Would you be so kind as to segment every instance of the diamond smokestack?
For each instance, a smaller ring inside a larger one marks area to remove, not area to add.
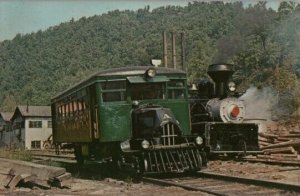
[[[225,87],[226,89],[226,84],[234,72],[233,67],[233,65],[229,64],[213,64],[208,67],[208,71],[207,72],[210,77],[211,77],[215,84],[214,87],[214,96],[222,98],[226,96],[226,92]]]

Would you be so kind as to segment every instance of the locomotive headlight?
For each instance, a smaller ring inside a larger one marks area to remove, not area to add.
[[[129,140],[125,140],[127,141],[121,142],[120,147],[122,151],[126,151],[130,150],[130,144]]]
[[[236,89],[236,84],[232,81],[231,80],[228,84],[228,87],[229,91],[234,92]]]
[[[149,68],[146,72],[146,76],[152,78],[156,75],[156,70],[153,68]]]
[[[147,140],[143,140],[141,144],[143,149],[148,149],[150,145],[150,144]]]
[[[203,138],[199,136],[195,138],[195,140],[196,144],[200,145],[203,144]]]

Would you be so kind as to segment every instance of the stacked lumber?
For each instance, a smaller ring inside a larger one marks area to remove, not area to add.
[[[0,158],[0,189],[7,188],[13,189],[18,185],[22,184],[24,186],[35,186],[43,188],[50,188],[54,186],[62,188],[65,187],[69,187],[71,182],[71,174],[66,172],[64,168],[49,166],[36,164],[28,162],[23,161],[6,159]]]
[[[262,150],[263,154],[258,155],[254,156],[249,156],[245,157],[245,160],[252,161],[259,161],[263,162],[276,163],[280,164],[280,163],[296,165],[300,165],[300,155],[299,157],[300,149],[300,132],[298,124],[293,126],[295,127],[290,127],[286,128],[280,125],[275,125],[273,124],[266,133],[259,133],[258,139],[260,148]],[[287,130],[290,128],[290,131]]]

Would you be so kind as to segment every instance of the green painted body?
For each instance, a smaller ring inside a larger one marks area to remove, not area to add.
[[[123,141],[129,138],[131,138],[132,132],[131,118],[132,104],[125,104],[117,105],[111,104],[101,105],[100,112],[100,118],[98,119],[100,123],[100,141]],[[179,101],[172,101],[174,102],[166,101],[152,101],[152,103],[163,106],[163,107],[170,108],[179,122],[184,135],[189,135],[191,134],[189,118],[189,109],[186,100]]]
[[[102,141],[122,141],[127,139],[131,137],[131,130],[132,130],[130,113],[132,109],[132,108],[131,104],[123,104],[119,105],[115,104],[105,104],[107,105],[102,105],[100,108],[100,116],[98,120],[99,120],[100,124],[100,136],[99,140]]]

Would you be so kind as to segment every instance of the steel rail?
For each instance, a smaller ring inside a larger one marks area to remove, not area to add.
[[[144,181],[144,182],[158,185],[169,186],[181,187],[182,188],[191,191],[198,191],[203,192],[214,195],[220,196],[224,196],[226,194],[221,194],[214,191],[210,190],[206,188],[190,186],[189,185],[179,184],[178,183],[164,180],[156,179],[157,178],[142,177],[142,181]]]
[[[211,172],[204,171],[200,171],[195,174],[195,175],[199,177],[206,178],[210,178],[227,181],[235,182],[245,184],[249,184],[259,186],[274,188],[291,191],[300,192],[300,183],[299,185],[286,183],[274,181],[258,179],[243,177],[232,176],[228,176],[223,174],[219,174]]]
[[[173,186],[180,187],[187,190],[194,191],[198,191],[214,195],[230,195],[235,194],[236,188],[231,189],[227,187],[233,186],[250,188],[250,191],[264,193],[268,194],[268,191],[276,191],[275,194],[284,191],[296,193],[300,193],[300,185],[264,180],[260,180],[251,178],[228,176],[221,174],[214,173],[205,171],[201,171],[189,176],[174,176],[170,178],[166,179],[161,178],[161,179],[147,177],[143,177],[141,181],[162,186]],[[212,184],[205,182],[208,180],[217,180],[212,182]],[[253,185],[261,188],[254,188],[246,185]],[[184,177],[195,177],[193,178],[187,179]],[[221,187],[225,187],[223,188],[228,190],[219,189]],[[216,183],[217,185],[213,184]]]

